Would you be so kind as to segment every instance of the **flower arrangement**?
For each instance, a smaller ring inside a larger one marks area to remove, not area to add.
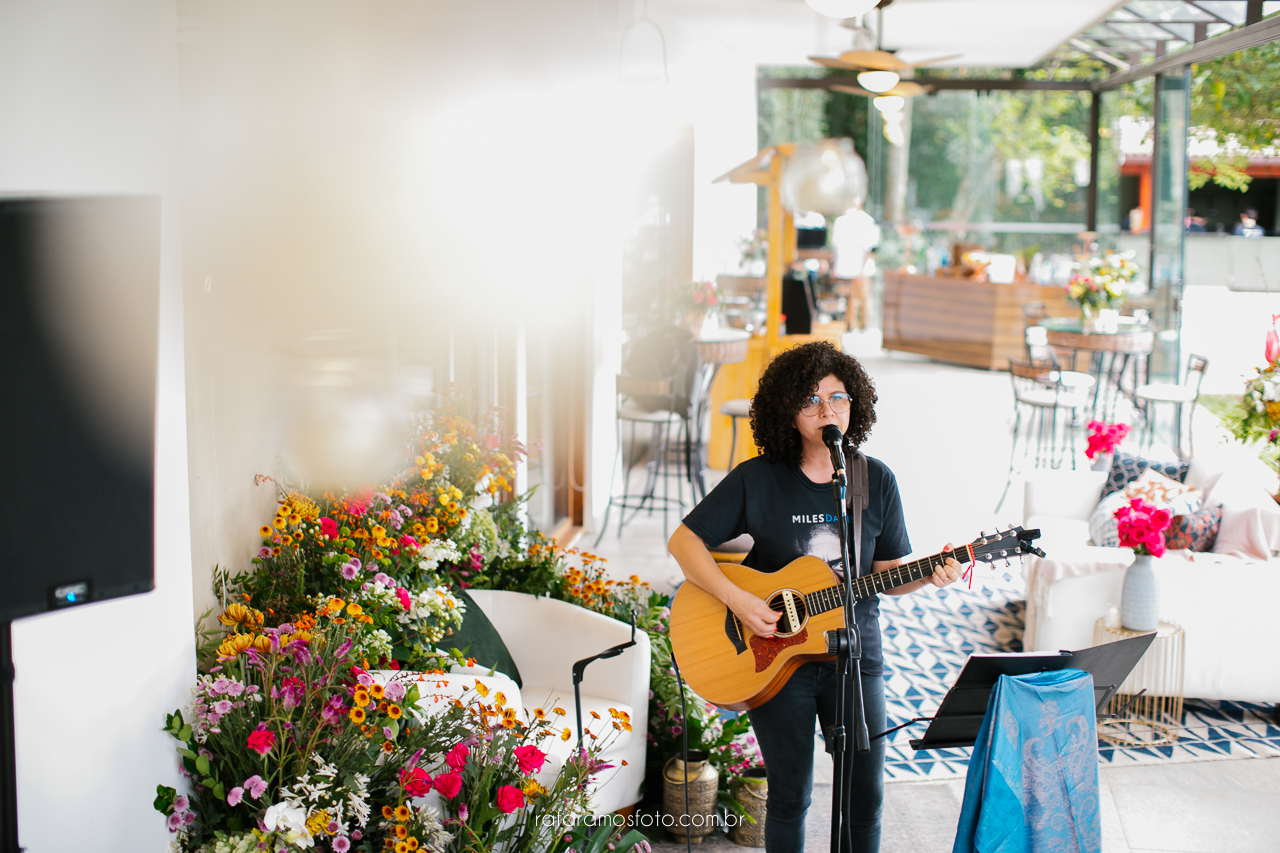
[[[1246,443],[1262,442],[1264,446],[1261,455],[1263,461],[1280,475],[1280,337],[1274,327],[1280,316],[1275,314],[1272,318],[1273,329],[1267,332],[1264,350],[1266,365],[1256,369],[1254,375],[1246,380],[1244,391],[1236,403],[1225,410],[1222,416],[1224,425],[1235,438]]]
[[[1164,556],[1165,546],[1164,532],[1171,525],[1172,515],[1168,508],[1160,508],[1140,498],[1133,498],[1125,505],[1116,510],[1114,516],[1118,522],[1118,534],[1121,547],[1131,547],[1138,555],[1147,554],[1156,557]]]
[[[1111,454],[1129,433],[1132,428],[1126,423],[1109,424],[1095,420],[1091,420],[1087,425],[1089,432],[1085,454],[1087,458],[1093,459],[1100,454]]]
[[[741,256],[743,266],[745,267],[753,262],[762,262],[767,259],[768,247],[767,230],[763,228],[756,228],[749,234],[737,239],[735,244]]]
[[[715,281],[704,281],[683,283],[676,287],[671,300],[673,309],[677,315],[699,314],[708,315],[717,312],[721,297],[719,289]]]
[[[1104,255],[1091,257],[1082,263],[1082,269],[1072,279],[1067,288],[1070,298],[1079,304],[1084,311],[1095,313],[1102,308],[1117,308],[1123,304],[1128,284],[1138,275],[1138,267],[1130,257],[1109,250]]]

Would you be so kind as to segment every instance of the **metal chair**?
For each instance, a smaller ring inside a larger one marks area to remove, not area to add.
[[[620,375],[615,378],[618,398],[617,419],[617,446],[615,454],[614,477],[617,473],[618,460],[622,459],[623,493],[615,496],[611,476],[610,497],[595,545],[599,544],[608,526],[609,513],[615,507],[619,509],[618,536],[626,522],[647,508],[651,514],[656,509],[662,510],[664,538],[668,536],[667,512],[674,510],[681,516],[684,510],[683,483],[689,480],[690,427],[687,410],[683,411],[674,380],[641,379]],[[636,428],[639,424],[651,427],[647,454],[645,487],[639,494],[633,495],[629,489],[630,474],[637,461]],[[671,461],[675,458],[675,497],[670,495]],[[627,451],[624,455],[623,426],[629,427]],[[662,400],[664,408],[653,408],[654,401]],[[642,400],[644,405],[637,404],[636,399]]]
[[[1075,470],[1075,431],[1079,423],[1079,411],[1090,404],[1088,388],[1071,388],[1063,381],[1062,372],[1053,361],[1021,362],[1009,359],[1009,373],[1014,396],[1015,416],[1010,461],[1005,486],[995,511],[999,511],[1006,499],[1013,476],[1021,471],[1034,442],[1033,467],[1059,468],[1068,456]],[[1017,457],[1020,440],[1022,445],[1022,461]]]
[[[1192,457],[1194,450],[1192,423],[1194,419],[1194,409],[1199,397],[1203,376],[1209,361],[1203,356],[1190,353],[1182,385],[1154,383],[1143,385],[1136,389],[1134,395],[1140,406],[1144,418],[1143,437],[1143,447],[1150,447],[1154,438],[1154,405],[1160,403],[1169,403],[1174,405],[1173,436],[1173,449],[1180,461],[1187,461]],[[1187,426],[1188,452],[1184,456],[1181,443],[1183,406],[1191,403]]]

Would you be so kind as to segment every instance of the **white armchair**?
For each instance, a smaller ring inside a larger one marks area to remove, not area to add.
[[[525,709],[561,707],[567,711],[566,723],[576,728],[572,667],[575,662],[631,640],[631,625],[560,600],[507,591],[469,590],[469,595],[481,607],[500,634],[519,669],[523,683],[520,695]],[[603,737],[611,708],[629,714],[634,730],[619,732],[600,758],[616,767],[600,774],[604,782],[593,794],[594,813],[605,814],[634,804],[640,800],[640,785],[644,779],[651,651],[648,635],[641,628],[635,631],[635,645],[614,658],[595,661],[586,668],[581,687],[583,722]],[[574,746],[574,740],[557,743],[562,761]],[[590,713],[597,712],[606,724],[597,723]]]

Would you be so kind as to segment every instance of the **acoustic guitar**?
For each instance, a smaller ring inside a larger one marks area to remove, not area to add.
[[[780,615],[775,636],[764,638],[747,633],[737,616],[721,602],[691,582],[681,584],[671,604],[670,635],[674,655],[686,682],[697,694],[725,710],[750,710],[776,695],[794,671],[805,662],[829,659],[826,633],[844,627],[844,584],[823,559],[804,555],[775,573],[763,573],[734,563],[717,564],[732,583],[766,601]],[[852,580],[853,595],[857,601],[930,576],[950,556],[961,562],[992,562],[1028,553],[1044,554],[1031,544],[1041,532],[1014,527],[1006,531],[981,536],[965,546]]]

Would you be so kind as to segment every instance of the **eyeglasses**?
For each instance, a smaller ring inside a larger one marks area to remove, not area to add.
[[[833,413],[840,414],[850,411],[852,399],[848,394],[840,393],[835,393],[825,400],[817,395],[813,395],[805,400],[801,407],[801,413],[807,416],[815,416],[819,413],[824,402],[828,405]]]

